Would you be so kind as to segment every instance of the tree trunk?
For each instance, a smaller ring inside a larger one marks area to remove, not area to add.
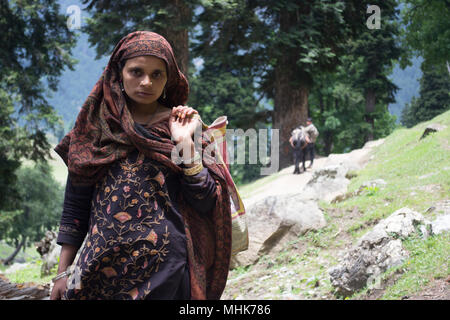
[[[310,80],[308,75],[297,67],[296,62],[298,58],[298,50],[283,46],[279,48],[281,54],[277,57],[277,61],[274,70],[274,89],[275,87],[274,102],[273,129],[279,129],[279,144],[280,148],[279,153],[279,170],[294,164],[293,159],[292,149],[289,143],[291,132],[294,128],[300,125],[306,125],[306,121],[308,116],[308,101],[309,87],[306,83]],[[292,25],[299,25],[299,18],[298,11],[281,10],[278,19],[281,34],[290,34]]]
[[[286,72],[283,72],[284,68],[275,70],[275,96],[274,103],[273,128],[281,130],[279,135],[280,139],[279,143],[280,147],[280,158],[279,156],[280,165],[279,169],[282,169],[293,164],[292,159],[292,150],[289,143],[289,139],[291,135],[291,131],[296,127],[300,125],[306,125],[306,121],[308,116],[308,99],[309,89],[306,87],[292,87],[291,80]]]
[[[376,98],[375,93],[373,90],[369,89],[366,92],[366,105],[365,114],[366,112],[365,118],[366,122],[370,124],[370,129],[365,139],[366,142],[374,139],[374,125],[373,112],[375,112]]]
[[[328,131],[326,131],[325,130],[323,139],[324,143],[324,148],[325,156],[327,156],[331,153],[333,144],[333,136],[332,132]]]
[[[191,18],[191,11],[190,9],[183,0],[168,0],[168,6],[174,15],[174,20],[179,22],[176,24],[170,24],[174,26],[173,28],[162,29],[161,33],[169,42],[172,46],[177,63],[180,69],[185,76],[188,77],[189,53],[189,43],[188,30],[187,26],[190,22]]]
[[[7,265],[11,264],[16,256],[20,251],[23,246],[24,246],[25,242],[25,238],[22,239],[22,240],[16,248],[14,252],[7,258],[3,261],[4,266],[5,265]]]

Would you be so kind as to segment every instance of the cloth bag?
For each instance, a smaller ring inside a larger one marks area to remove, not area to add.
[[[230,172],[227,149],[226,136],[226,126],[228,123],[226,116],[221,116],[214,121],[211,125],[206,125],[199,117],[199,119],[202,124],[202,128],[213,145],[216,161],[225,168],[225,177],[230,195],[232,226],[232,256],[248,249],[249,240],[248,235],[248,228],[246,218],[244,205],[234,182],[231,176]]]

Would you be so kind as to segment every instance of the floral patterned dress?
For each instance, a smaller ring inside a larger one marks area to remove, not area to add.
[[[187,260],[186,239],[183,220],[174,200],[179,192],[187,194],[191,205],[205,215],[215,203],[215,183],[206,168],[195,176],[177,176],[156,161],[145,157],[137,151],[130,154],[127,158],[113,164],[102,179],[94,187],[74,187],[68,179],[63,210],[57,244],[71,244],[80,247],[87,233],[87,238],[76,264],[74,274],[69,278],[65,298],[71,299],[190,299],[189,276],[189,268]]]

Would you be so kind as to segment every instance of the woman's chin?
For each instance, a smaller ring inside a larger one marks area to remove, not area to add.
[[[148,97],[144,97],[137,95],[135,95],[131,97],[133,101],[138,102],[136,103],[148,105],[153,103],[158,99],[156,99],[152,96]]]

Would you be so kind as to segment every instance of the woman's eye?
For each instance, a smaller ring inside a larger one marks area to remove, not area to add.
[[[156,73],[152,73],[154,74],[152,75],[154,79],[158,79],[162,76],[161,72],[154,72]]]
[[[131,70],[131,73],[136,76],[140,76],[141,74],[142,73],[138,70]]]

